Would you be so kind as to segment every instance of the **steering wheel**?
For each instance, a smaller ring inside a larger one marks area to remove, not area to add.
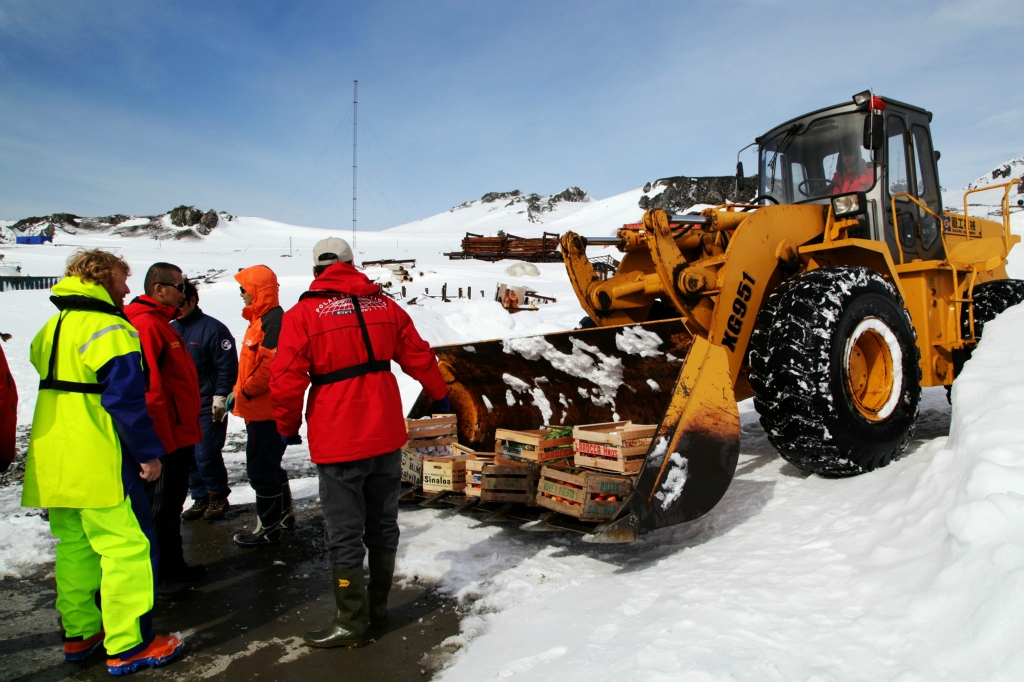
[[[797,188],[800,193],[807,197],[818,196],[822,196],[839,187],[837,184],[830,180],[822,178],[808,178],[798,184]],[[815,191],[811,186],[820,187],[821,191]]]
[[[753,199],[750,203],[755,204],[759,203],[762,200],[767,200],[777,205],[781,203],[776,198],[769,194],[765,194],[763,195],[759,195]]]

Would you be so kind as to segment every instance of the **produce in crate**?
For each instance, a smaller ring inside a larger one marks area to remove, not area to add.
[[[549,427],[544,429],[515,430],[500,428],[495,431],[496,446],[495,451],[502,455],[519,461],[545,463],[556,460],[567,459],[573,457],[571,427],[563,427],[560,432]]]
[[[603,521],[614,517],[617,513],[633,488],[633,477],[600,473],[582,469],[559,466],[543,466],[537,488],[536,505],[569,515],[584,521]]]
[[[616,422],[576,426],[573,431],[574,439],[574,462],[575,466],[626,474],[638,473],[642,467],[657,426],[634,424],[629,421]]]
[[[471,497],[480,497],[482,474],[483,467],[494,460],[496,453],[488,453],[474,452],[466,462],[466,485],[464,489],[464,495]]]

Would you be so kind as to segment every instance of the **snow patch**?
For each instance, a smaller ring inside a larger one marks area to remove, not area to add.
[[[642,357],[657,357],[665,354],[657,348],[664,342],[656,333],[637,327],[625,327],[622,332],[616,335],[615,340],[618,349],[631,354],[638,354]]]
[[[661,501],[662,510],[667,510],[680,496],[686,483],[688,471],[688,460],[677,452],[673,452],[669,459],[669,467],[661,486],[661,490],[655,493],[655,497]]]

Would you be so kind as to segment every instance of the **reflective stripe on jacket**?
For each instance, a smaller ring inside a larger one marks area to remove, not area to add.
[[[77,277],[66,277],[53,287],[51,299],[62,312],[50,319],[31,342],[30,359],[42,379],[48,375],[55,328],[61,323],[53,377],[60,381],[99,386],[97,394],[40,388],[35,408],[26,463],[22,501],[23,506],[44,507],[105,508],[121,503],[125,498],[122,477],[122,445],[137,462],[148,462],[164,454],[147,411],[144,395],[145,381],[138,331],[118,313],[106,291],[100,285],[83,281]],[[77,298],[95,309],[82,309],[72,303]]]

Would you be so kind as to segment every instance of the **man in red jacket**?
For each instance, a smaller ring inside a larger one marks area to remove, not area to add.
[[[126,315],[138,331],[144,356],[148,368],[147,407],[156,431],[167,453],[161,458],[162,472],[158,480],[147,484],[146,491],[150,499],[155,530],[159,546],[159,574],[158,599],[177,599],[186,596],[191,589],[190,583],[197,581],[206,572],[203,565],[188,566],[184,560],[180,528],[182,511],[188,492],[188,478],[196,444],[202,439],[200,419],[201,403],[197,371],[182,337],[169,323],[177,315],[183,299],[184,279],[181,269],[169,263],[154,263],[148,271],[144,283],[145,295],[135,298],[125,309]]]
[[[352,250],[343,239],[329,237],[314,246],[314,283],[284,316],[276,355],[271,366],[270,389],[277,429],[285,443],[302,442],[298,439],[305,390],[312,384],[307,405],[308,438],[312,462],[317,463],[326,540],[333,576],[337,611],[333,623],[324,630],[305,634],[305,643],[315,647],[362,646],[366,636],[364,612],[373,628],[384,627],[399,537],[397,518],[401,468],[401,449],[407,438],[398,384],[390,369],[394,359],[405,373],[420,382],[429,397],[442,403],[441,409],[448,412],[447,387],[441,375],[434,352],[418,334],[408,314],[352,266]],[[370,583],[365,584],[363,573],[364,543],[369,552]]]

